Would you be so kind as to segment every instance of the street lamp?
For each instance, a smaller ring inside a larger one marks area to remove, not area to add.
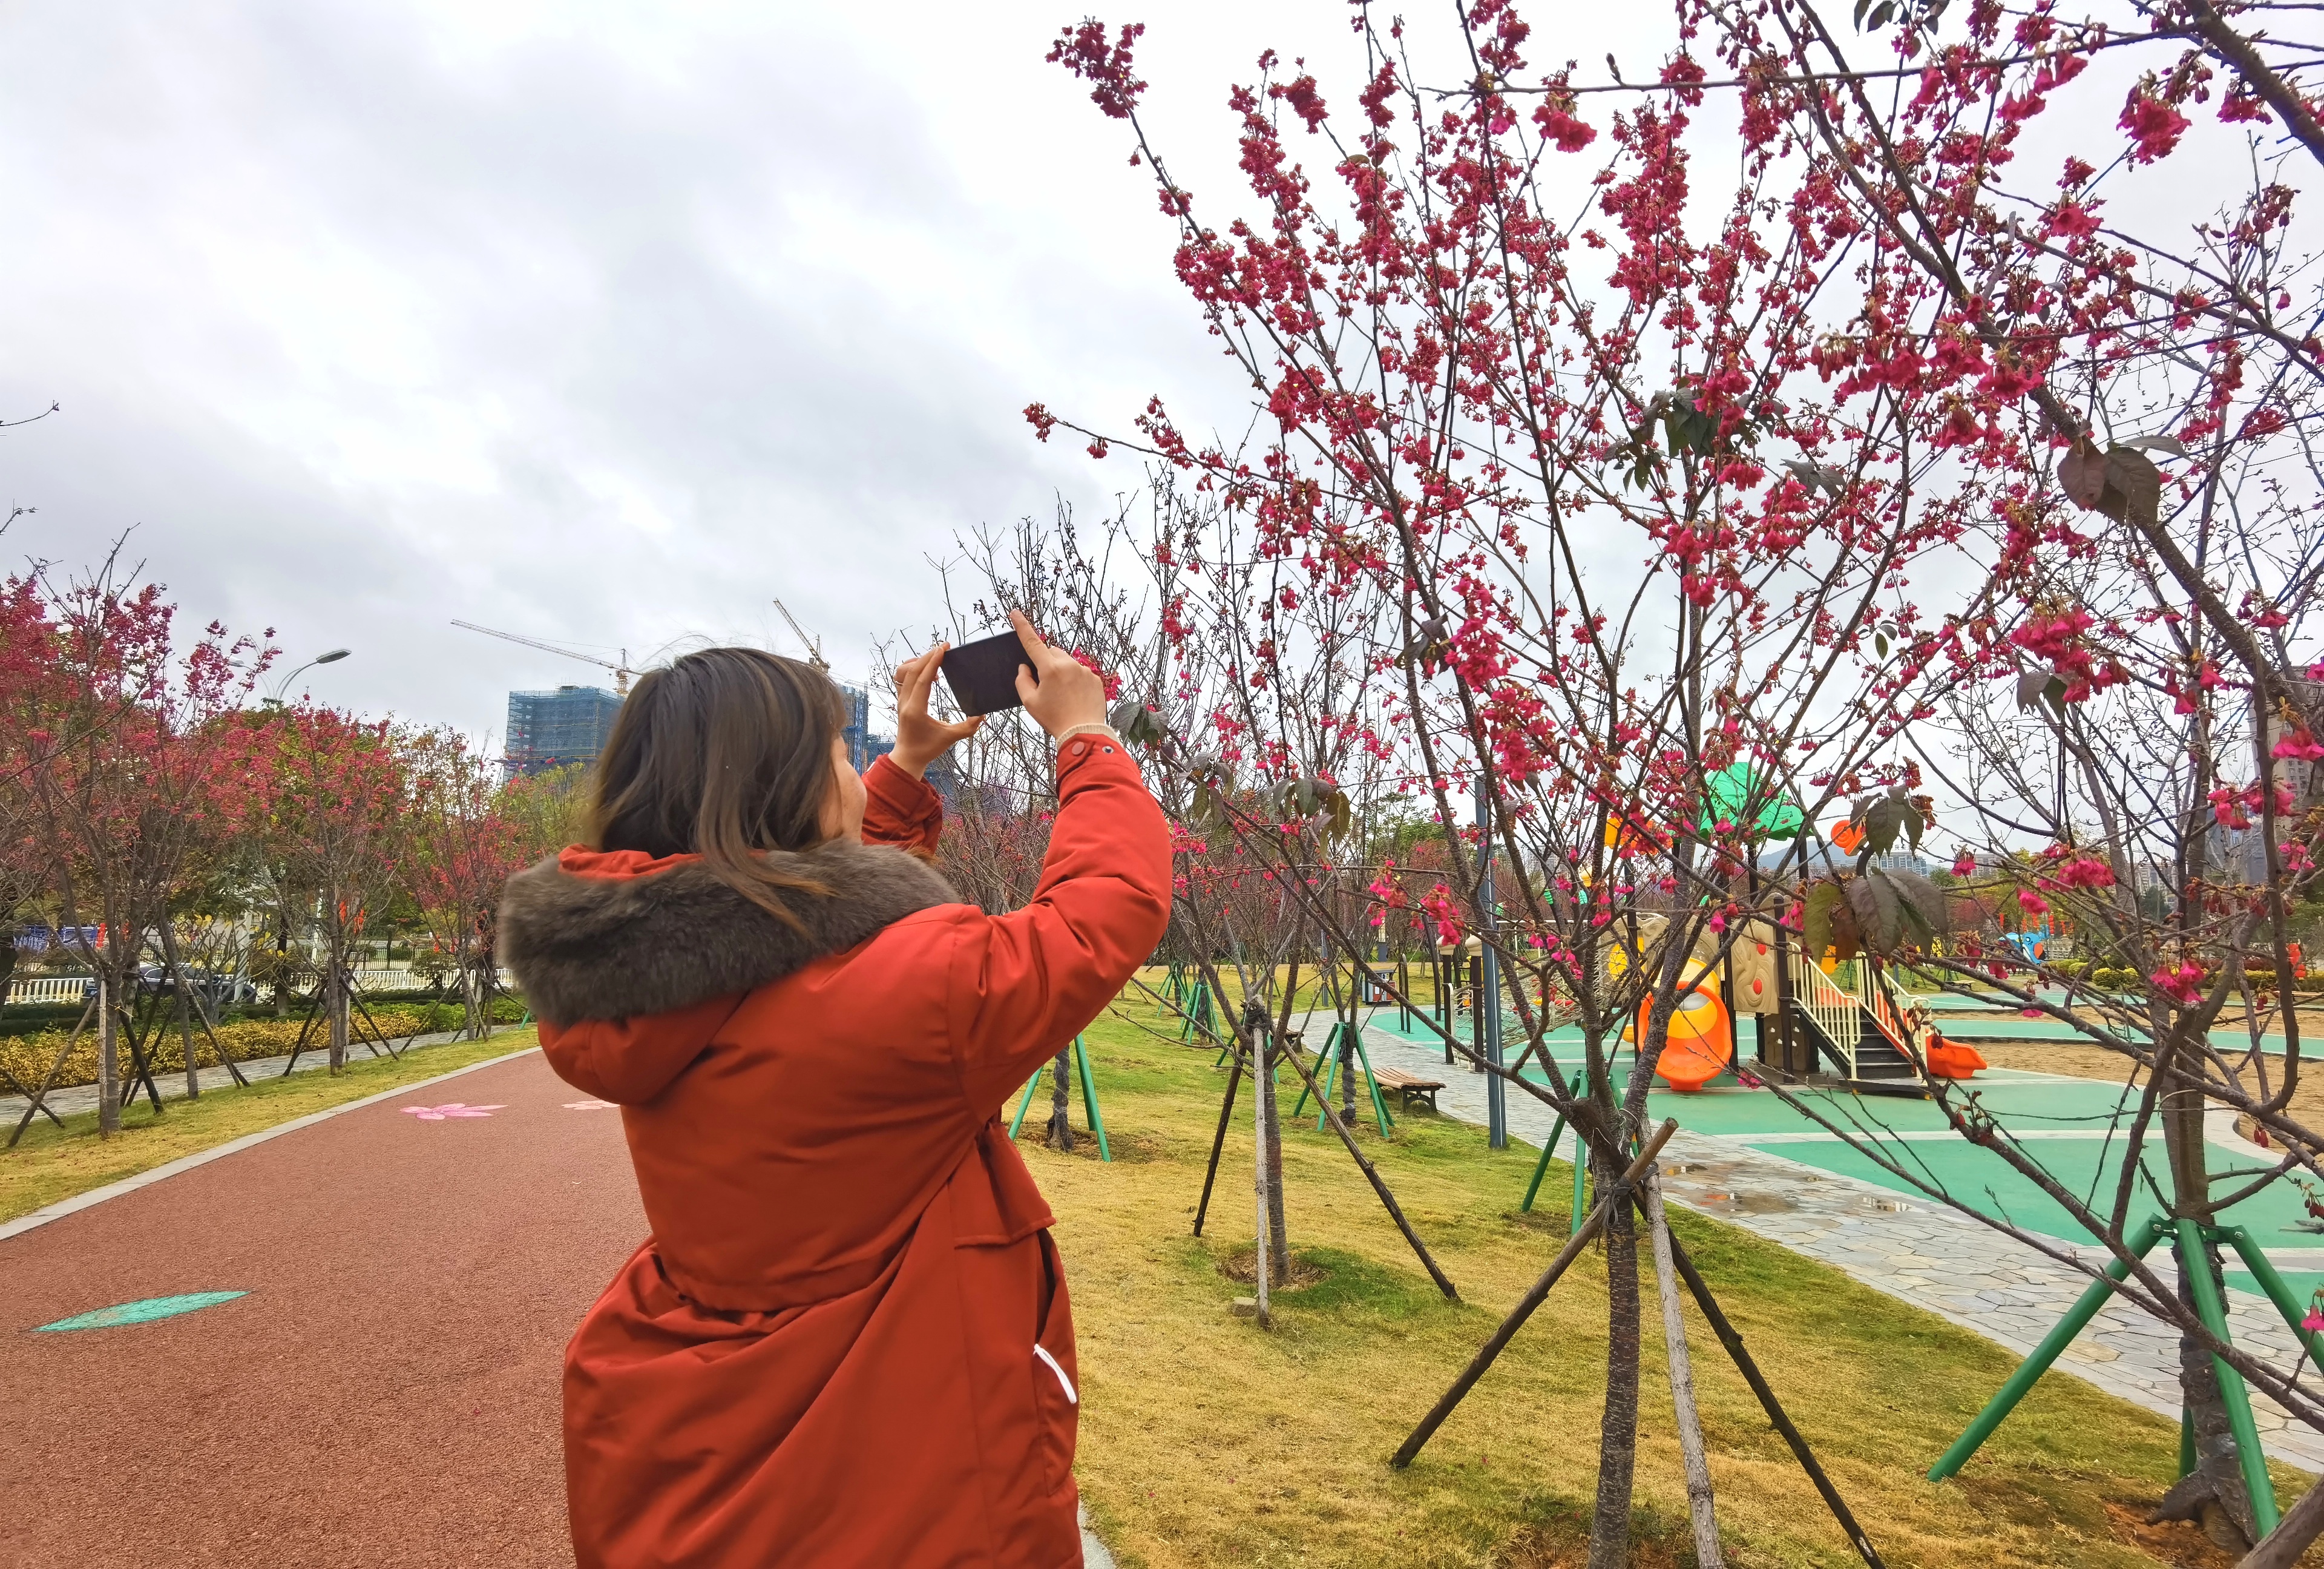
[[[351,651],[344,647],[327,651],[294,669],[275,682],[272,691],[265,700],[270,706],[280,706],[290,685],[304,671],[315,666],[335,662],[349,657]]]

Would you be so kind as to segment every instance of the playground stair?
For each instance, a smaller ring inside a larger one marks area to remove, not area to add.
[[[1906,1047],[1913,1029],[1889,994],[1886,982],[1864,960],[1858,964],[1858,986],[1853,990],[1840,986],[1817,964],[1795,962],[1793,965],[1790,1011],[1792,1022],[1814,1046],[1817,1058],[1831,1065],[1840,1083],[1858,1093],[1920,1097],[1926,1094],[1917,1065]]]
[[[1903,1050],[1879,1029],[1867,1011],[1856,1051],[1856,1082],[1863,1086],[1879,1085],[1881,1093],[1900,1093],[1917,1096],[1924,1094],[1919,1070]]]

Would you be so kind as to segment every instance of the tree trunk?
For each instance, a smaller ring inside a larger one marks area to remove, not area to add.
[[[1609,1331],[1598,1488],[1593,1510],[1589,1569],[1627,1569],[1638,1406],[1640,1316],[1635,1207],[1627,1204],[1612,1207],[1605,1230]],[[1667,1038],[1683,955],[1674,945],[1665,956],[1663,979],[1653,993],[1646,1024],[1610,1126],[1622,1131],[1617,1145],[1628,1147],[1643,1114],[1654,1066]],[[1609,1165],[1593,1150],[1591,1169],[1598,1195],[1612,1192],[1625,1168]]]
[[[1059,1053],[1052,1065],[1053,1089],[1047,1143],[1052,1149],[1070,1153],[1074,1146],[1074,1137],[1069,1121],[1071,1064],[1071,1045]]]
[[[1265,1050],[1266,1071],[1260,1075],[1261,1097],[1261,1150],[1267,1172],[1269,1251],[1276,1279],[1287,1279],[1291,1268],[1285,1202],[1280,1111],[1276,1091],[1276,1075],[1279,1052],[1290,1049],[1287,1045]],[[1267,1031],[1261,1038],[1272,1041],[1272,1031]]]
[[[2196,1469],[2172,1487],[2150,1517],[2150,1521],[2183,1520],[2195,1523],[2214,1544],[2230,1552],[2244,1552],[2257,1537],[2256,1524],[2241,1471],[2236,1446],[2210,1353],[2195,1341],[2182,1337],[2180,1342],[2181,1391],[2191,1415]],[[2178,1272],[2178,1294],[2182,1306],[2193,1312],[2192,1289],[2182,1263]],[[2202,1257],[2223,1295],[2225,1288],[2208,1247]]]
[[[346,1069],[349,1033],[346,976],[343,955],[335,943],[327,954],[327,968],[323,1001],[328,1027],[328,1071],[334,1077],[341,1075]]]
[[[118,1075],[117,1017],[115,1006],[115,996],[108,964],[96,965],[98,992],[97,1000],[99,1020],[98,1056],[99,1131],[101,1138],[108,1138],[121,1131],[121,1099]]]
[[[491,1036],[495,978],[492,951],[488,944],[480,942],[461,968],[461,984],[465,1014],[460,1034],[463,1038],[485,1039]]]
[[[1600,1468],[1588,1561],[1589,1569],[1628,1569],[1629,1533],[1637,1427],[1640,1327],[1636,1226],[1631,1205],[1613,1206],[1604,1231],[1608,1281],[1609,1338],[1605,1403],[1601,1417]],[[1610,1193],[1622,1174],[1592,1158],[1598,1193]]]
[[[1254,1036],[1254,1190],[1256,1214],[1254,1260],[1257,1320],[1262,1328],[1271,1328],[1270,1280],[1278,1230],[1271,1222],[1278,1201],[1271,1190],[1279,1187],[1279,1164],[1270,1181],[1268,1133],[1274,1123],[1273,1109],[1274,1091],[1271,1057],[1265,1049],[1266,1032]]]
[[[2213,1542],[2230,1551],[2242,1552],[2258,1536],[2225,1405],[2210,1354],[2193,1341],[2182,1338],[2180,1350],[2182,1397],[2192,1417],[2197,1469],[2168,1491],[2152,1518],[2189,1520],[2198,1524]],[[2174,1085],[2162,1093],[2160,1117],[2172,1183],[2174,1215],[2183,1226],[2206,1223],[2210,1218],[2206,1144],[2203,1132],[2204,1098],[2200,1089]],[[2183,1264],[2178,1272],[2179,1297],[2191,1314],[2193,1300]],[[2200,1254],[2224,1297],[2224,1283],[2209,1246]],[[2192,1057],[2181,1045],[2181,1062]]]
[[[1359,1070],[1353,1042],[1352,1031],[1356,1027],[1351,1019],[1342,1021],[1343,1027],[1339,1033],[1339,1067],[1342,1103],[1341,1119],[1351,1131],[1355,1128],[1357,1117],[1354,1079]]]
[[[1688,1495],[1698,1569],[1722,1569],[1715,1518],[1714,1496],[1695,1401],[1691,1362],[1668,1228],[1657,1175],[1650,1171],[1643,1184],[1650,1219],[1650,1235],[1665,1334],[1668,1371]]]

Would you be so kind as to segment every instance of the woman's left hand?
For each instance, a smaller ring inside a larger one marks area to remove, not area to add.
[[[898,702],[898,735],[890,761],[917,779],[923,777],[927,765],[982,726],[982,716],[974,716],[954,724],[937,720],[929,714],[928,701],[938,669],[949,645],[941,641],[925,654],[900,663],[894,673]]]

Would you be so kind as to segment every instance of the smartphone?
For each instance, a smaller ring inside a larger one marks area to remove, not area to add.
[[[995,636],[949,649],[939,667],[964,715],[972,716],[1022,706],[1015,685],[1016,670],[1033,668],[1014,630]]]

